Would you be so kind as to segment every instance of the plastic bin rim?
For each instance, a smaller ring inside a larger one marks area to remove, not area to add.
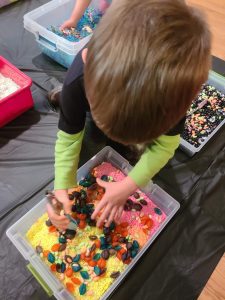
[[[26,87],[27,87],[32,84],[32,79],[27,75],[21,71],[14,65],[5,58],[4,57],[0,55],[0,61],[2,61],[10,67],[15,71],[20,74],[20,75],[26,79],[27,83]]]
[[[24,254],[17,246],[17,239],[15,239],[15,236],[20,238],[20,240],[24,238],[23,235],[19,237],[18,233],[14,234],[15,227],[21,223],[26,216],[28,216],[32,210],[34,211],[38,207],[45,203],[46,199],[45,198],[40,201],[28,211],[21,217],[12,225],[7,229],[6,234],[7,236],[23,256],[27,260],[34,266],[36,272],[38,272],[41,278],[46,281],[46,283],[52,290],[55,297],[59,300],[64,300],[72,298],[64,298],[62,295],[66,290],[63,285],[63,289],[58,290],[54,290],[50,285],[51,277],[46,280],[46,266],[41,263],[37,262],[37,254],[35,254],[35,257],[29,253],[27,254],[26,258]],[[130,265],[126,268],[120,276],[120,279],[114,282],[101,297],[99,300],[106,300],[120,284],[125,277],[131,270],[142,256],[149,248],[155,240],[160,234],[162,230],[166,227],[171,220],[179,209],[180,205],[176,200],[165,191],[163,191],[172,198],[175,205],[171,212],[160,226],[158,230],[153,234],[151,238],[144,246],[137,255],[132,261]],[[113,151],[113,153],[121,155],[115,150],[109,146],[106,146],[93,156],[86,163],[93,159],[102,153],[107,152],[107,150]],[[85,164],[77,170],[82,170]],[[157,184],[156,186],[161,190],[163,190]],[[129,164],[123,157],[122,158]],[[34,251],[34,249],[31,250]]]
[[[180,146],[184,151],[192,156],[199,152],[208,142],[216,133],[225,123],[225,118],[208,136],[208,138],[202,144],[197,147],[187,141],[181,137],[181,141]],[[206,82],[207,83],[210,79],[213,80],[213,79],[217,80],[221,80],[225,81],[225,77],[222,75],[212,70],[209,70],[208,78]]]
[[[26,16],[31,13],[33,12],[31,12],[24,15],[24,25],[25,29],[29,31],[33,34],[35,35],[36,39],[37,39],[39,35],[44,36],[42,37],[46,38],[46,32],[51,37],[51,41],[56,44],[57,48],[66,51],[71,55],[73,55],[77,53],[77,48],[80,44],[81,42],[85,45],[89,40],[91,38],[92,34],[89,35],[83,38],[79,41],[74,42],[66,39],[61,36],[59,36],[46,28],[37,23],[36,21],[32,20],[32,23],[35,24],[36,28],[36,30],[35,31],[28,28],[27,27],[25,22],[29,16]],[[29,22],[31,22],[30,19]]]
[[[45,8],[45,13],[47,14],[52,8],[51,4],[55,2],[60,2],[60,6],[61,5],[65,4],[61,1],[56,0],[52,0],[42,5],[27,13],[23,16],[24,24],[24,26],[31,23],[35,25],[37,30],[44,32],[48,32],[48,35],[52,36],[51,37],[53,42],[56,43],[56,44],[58,48],[63,47],[67,48],[67,51],[71,52],[72,56],[74,51],[76,54],[77,49],[71,49],[71,45],[73,48],[75,47],[82,42],[86,44],[90,38],[92,34],[89,35],[85,37],[79,41],[73,42],[66,39],[62,37],[57,35],[41,25],[34,19],[31,18],[40,10],[41,7],[43,11]],[[36,35],[37,33],[36,31],[25,28],[29,31]],[[65,2],[69,2],[71,0],[65,0]]]
[[[6,59],[2,56],[0,54],[0,61],[7,65],[12,69],[18,74],[26,80],[25,85],[19,89],[12,93],[0,100],[1,102],[1,103],[8,100],[10,98],[16,94],[18,94],[25,90],[26,89],[30,87],[31,87],[32,83],[32,79],[24,73],[17,68],[16,66],[11,63]]]

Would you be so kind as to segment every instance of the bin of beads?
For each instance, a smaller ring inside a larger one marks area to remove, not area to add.
[[[6,124],[14,119],[29,109],[33,106],[33,101],[30,89],[32,82],[31,78],[30,78],[18,69],[12,64],[4,58],[5,57],[0,56],[0,128]]]
[[[193,156],[195,153],[199,152],[216,133],[225,123],[225,78],[218,74],[212,71],[210,71],[209,77],[207,82],[203,85],[201,90],[196,99],[192,103],[190,108],[187,113],[184,130],[181,136],[181,141],[180,146],[189,156]]]
[[[90,38],[102,15],[101,11],[98,8],[98,0],[91,1],[91,3],[78,23],[76,27],[69,30],[61,31],[60,27],[70,16],[76,0],[53,0],[45,4],[24,15],[24,27],[29,31],[35,35],[35,38],[42,52],[47,55],[60,64],[67,68],[70,66],[77,53],[86,45]]]
[[[132,168],[128,162],[110,147],[106,147],[97,154],[79,169],[77,175],[78,185],[74,190],[69,192],[69,198],[72,202],[72,216],[77,224],[77,228],[73,230],[59,231],[52,225],[46,213],[46,197],[41,201],[24,216],[7,230],[6,234],[26,260],[30,262],[45,290],[51,291],[57,299],[63,300],[82,299],[87,300],[107,299],[150,246],[163,229],[170,221],[180,207],[179,203],[157,185],[151,182],[144,188],[136,190],[126,201],[120,222],[112,222],[109,227],[103,226],[97,229],[95,220],[90,218],[95,206],[104,197],[104,190],[96,182],[96,178],[100,178],[105,181],[120,181]]]

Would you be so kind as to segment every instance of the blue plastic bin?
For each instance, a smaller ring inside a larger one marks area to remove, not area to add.
[[[52,32],[47,29],[51,26],[58,27],[66,20],[70,17],[72,11],[76,1],[74,0],[53,0],[24,15],[24,28],[34,34],[37,42],[42,52],[60,64],[67,68],[70,66],[78,52],[86,45],[90,38],[91,34],[78,42],[73,42],[69,41],[64,38],[59,36]],[[89,7],[92,8],[98,9],[98,0],[93,0]]]

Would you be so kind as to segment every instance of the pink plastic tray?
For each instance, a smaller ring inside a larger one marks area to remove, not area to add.
[[[31,78],[30,78],[1,56],[0,57],[0,72],[3,76],[11,78],[16,84],[21,87],[15,92],[4,98],[0,100],[0,127],[4,126],[7,123],[11,121],[32,107],[33,107],[33,101],[30,89],[32,82]]]

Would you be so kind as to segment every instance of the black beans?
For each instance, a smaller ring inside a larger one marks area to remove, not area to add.
[[[101,177],[101,181],[102,180],[107,182],[108,180],[108,176],[106,175],[102,175]]]
[[[111,273],[110,277],[114,279],[118,278],[120,276],[120,272],[118,271]]]
[[[73,258],[69,255],[65,255],[65,261],[70,264],[71,263],[73,262]]]
[[[130,250],[132,247],[132,243],[130,242],[129,241],[126,245],[127,250]]]
[[[111,236],[106,236],[106,238],[105,239],[107,244],[109,244],[113,241],[112,240]]]
[[[96,227],[96,221],[91,219],[88,221],[88,225],[92,227]]]
[[[91,240],[96,240],[97,238],[97,236],[95,235],[90,235],[89,238]]]
[[[91,252],[95,251],[96,247],[96,244],[94,242],[90,248],[90,252]]]
[[[120,242],[118,243],[126,243],[126,241],[127,241],[125,237],[120,237],[118,241]]]
[[[142,209],[142,208],[141,204],[137,203],[134,203],[133,208],[133,209],[137,211],[141,211]]]
[[[100,270],[100,275],[104,274],[106,272],[107,268],[104,268]]]
[[[67,229],[64,235],[66,239],[70,239],[70,240],[74,238],[76,234],[76,231],[74,230]]]
[[[147,201],[143,199],[142,200],[141,198],[140,203],[145,206],[147,205]]]
[[[68,196],[69,200],[72,200],[70,201],[74,200],[74,195],[73,194],[69,194]]]
[[[88,187],[88,190],[92,190],[92,191],[97,189],[98,186],[97,183],[96,183],[92,184],[92,185]]]
[[[45,220],[47,221],[45,222],[48,227],[52,226],[52,223],[50,219],[47,219],[49,220]]]
[[[122,255],[122,261],[124,262],[127,258],[127,252],[124,252]]]
[[[108,259],[110,254],[108,249],[106,249],[102,251],[101,256],[103,259],[107,260]]]
[[[40,246],[36,246],[36,252],[39,254],[43,252],[43,248]]]
[[[124,206],[124,211],[131,211],[132,207],[126,204]]]
[[[73,205],[72,208],[72,212],[76,212],[77,210],[77,205]]]
[[[139,199],[140,197],[139,193],[137,192],[136,192],[133,194],[134,198]]]
[[[58,263],[56,265],[56,270],[58,273],[62,273],[61,270],[61,265],[62,264]]]
[[[124,210],[127,211],[131,211],[133,207],[134,203],[131,199],[128,199],[125,204],[124,206]]]
[[[80,198],[81,194],[80,192],[75,191],[71,194],[73,194],[75,199],[76,199]]]
[[[104,235],[109,235],[111,231],[109,227],[104,227],[103,230]]]
[[[109,249],[109,253],[111,257],[112,256],[116,254],[118,252],[114,249],[113,248]]]
[[[58,250],[60,252],[65,250],[67,246],[67,245],[68,244],[65,243],[61,244]]]
[[[127,204],[132,206],[134,202],[130,199],[129,198],[126,202]]]

